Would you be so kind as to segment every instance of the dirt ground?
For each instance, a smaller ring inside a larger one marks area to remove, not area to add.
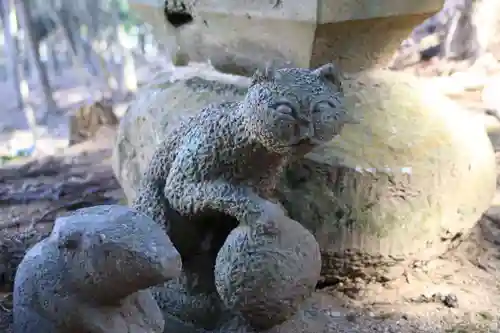
[[[342,333],[388,332],[401,333],[419,332],[436,333],[473,333],[500,332],[500,182],[497,193],[490,209],[486,212],[468,237],[454,249],[434,260],[421,263],[404,271],[399,279],[385,284],[368,285],[358,297],[350,297],[328,288],[317,291],[329,313],[335,318],[333,332]],[[13,192],[27,188],[29,184],[47,184],[45,188],[56,187],[69,177],[79,177],[83,178],[87,175],[111,173],[110,160],[114,131],[106,128],[95,139],[67,149],[64,155],[68,166],[63,173],[52,175],[44,175],[31,178],[2,178],[5,168],[0,168],[0,198],[8,191]],[[0,201],[0,223],[8,223],[14,225],[9,228],[9,232],[15,232],[46,215],[36,226],[41,229],[50,229],[51,223],[57,215],[76,207],[70,205],[72,198],[65,200],[56,200],[48,198],[44,200],[38,200],[25,203],[13,202],[8,205]],[[121,189],[112,184],[99,195],[103,203],[125,203]],[[490,137],[497,153],[498,168],[500,172],[500,125],[490,130]],[[9,312],[0,307],[0,332],[10,333],[7,322],[11,320]],[[480,103],[474,93],[469,96],[458,98],[459,103]],[[484,116],[478,107],[475,114],[484,118],[486,123],[497,123],[492,117]],[[79,208],[89,203],[81,202]]]

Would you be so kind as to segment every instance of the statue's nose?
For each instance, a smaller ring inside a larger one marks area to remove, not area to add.
[[[300,138],[310,138],[314,137],[314,128],[313,123],[308,121],[309,122],[304,122],[304,123],[300,125]]]

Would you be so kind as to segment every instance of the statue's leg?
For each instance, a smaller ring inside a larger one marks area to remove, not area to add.
[[[218,295],[215,288],[213,267],[215,260],[211,254],[207,253],[202,253],[184,262],[182,275],[178,278],[168,282],[163,285],[152,288],[153,294],[164,315],[166,323],[165,332],[177,332],[196,333],[198,329],[211,330],[217,327],[225,310],[225,308]]]
[[[244,225],[265,224],[274,225],[274,220],[279,219],[286,215],[281,206],[272,202],[262,198],[250,188],[244,186],[236,185],[223,181],[208,181],[200,183],[190,183],[171,181],[167,180],[165,187],[164,194],[168,201],[174,209],[187,216],[197,216],[219,212],[235,218],[239,223]]]
[[[219,250],[230,232],[237,226],[238,222],[233,218],[221,213],[215,213],[196,217],[182,218],[179,214],[169,221],[170,225],[169,234],[173,242],[183,244],[184,252],[179,251],[183,257],[183,274],[178,278],[168,282],[164,285],[153,288],[153,292],[158,303],[164,314],[167,331],[186,333],[197,332],[192,330],[201,328],[211,330],[218,326],[227,310],[220,300],[215,288],[214,273],[215,259]],[[184,235],[187,227],[193,230],[197,238]]]

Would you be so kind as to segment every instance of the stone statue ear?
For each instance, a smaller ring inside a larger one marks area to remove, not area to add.
[[[273,64],[267,64],[265,68],[266,69],[258,69],[254,74],[252,77],[252,81],[251,85],[253,85],[262,82],[270,81],[274,79],[275,77],[275,71],[274,66],[271,65]]]
[[[337,66],[336,66],[332,63],[328,63],[314,70],[313,71],[312,73],[320,77],[325,79],[341,89],[342,89],[342,78],[343,78],[342,74],[338,68]]]

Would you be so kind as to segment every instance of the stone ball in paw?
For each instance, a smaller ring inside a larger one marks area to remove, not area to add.
[[[225,304],[229,309],[239,312],[250,325],[259,330],[265,330],[282,323],[292,316],[298,309],[304,300],[311,295],[320,276],[321,262],[319,247],[313,235],[299,223],[283,215],[280,219],[275,221],[274,228],[270,229],[261,224],[240,226],[236,228],[229,234],[216,259],[215,272],[215,280],[218,293]]]

